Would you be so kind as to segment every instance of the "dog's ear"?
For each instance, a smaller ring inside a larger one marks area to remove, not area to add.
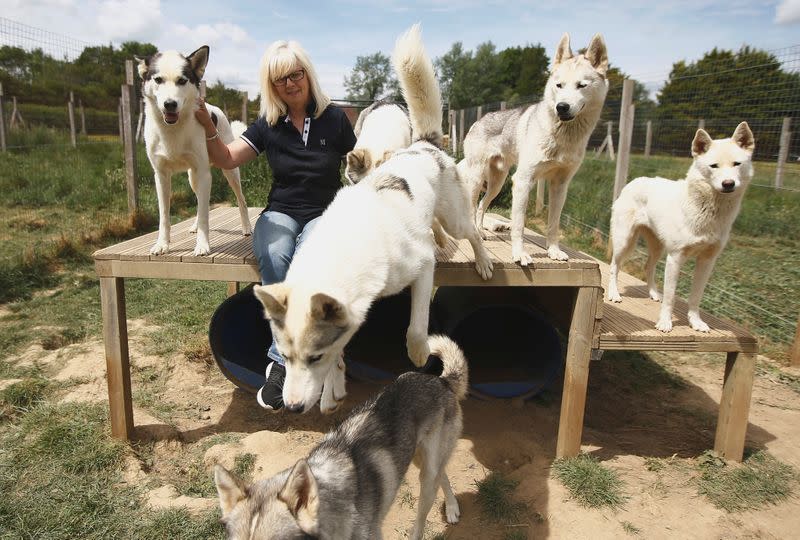
[[[144,57],[134,56],[134,58],[137,63],[137,70],[140,77],[144,80],[149,79],[149,71],[151,56]]]
[[[386,150],[383,155],[382,158],[376,161],[375,165],[376,169],[378,167],[387,161],[393,156],[394,152],[390,150]]]
[[[741,122],[737,127],[732,137],[733,141],[743,149],[751,153],[753,152],[755,144],[753,133],[746,122]]]
[[[231,473],[221,465],[217,464],[214,468],[214,477],[220,503],[223,518],[225,518],[236,506],[240,501],[247,498],[247,489],[243,481]]]
[[[357,148],[350,151],[347,155],[347,162],[349,167],[354,171],[361,172],[369,168],[371,164],[371,159],[369,153],[363,148]]]
[[[300,459],[293,467],[283,487],[278,495],[278,499],[286,504],[290,512],[296,520],[299,526],[308,535],[318,535],[318,509],[319,503],[317,482],[305,459]]]
[[[198,81],[202,79],[207,65],[209,54],[209,47],[205,45],[196,50],[186,57],[192,70],[197,76]]]
[[[280,283],[264,286],[257,285],[253,288],[253,292],[256,297],[264,306],[266,319],[284,319],[288,306],[288,297],[291,289],[284,283]]]
[[[608,62],[607,49],[602,35],[598,33],[592,39],[584,55],[589,61],[596,71],[605,77],[608,69]]]
[[[559,43],[554,57],[553,64],[555,66],[573,57],[573,54],[571,50],[569,34],[565,33],[562,37]]]
[[[712,143],[712,140],[708,133],[703,129],[698,129],[694,138],[692,142],[692,153],[693,157],[696,157],[705,154],[709,149]]]
[[[346,326],[348,318],[345,306],[337,300],[323,293],[316,293],[311,298],[311,306],[310,310],[312,319],[319,322],[324,322],[332,324],[336,326]]]

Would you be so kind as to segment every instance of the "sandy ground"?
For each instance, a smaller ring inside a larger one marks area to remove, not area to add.
[[[796,538],[800,536],[800,501],[797,497],[764,509],[731,514],[716,508],[696,491],[694,458],[712,446],[724,363],[724,354],[694,355],[668,354],[642,360],[647,370],[607,357],[592,364],[582,448],[621,474],[628,500],[620,510],[582,509],[549,471],[555,451],[561,381],[542,398],[531,401],[468,399],[464,404],[465,430],[447,470],[461,507],[461,523],[449,527],[444,520],[441,495],[428,518],[426,538],[440,532],[453,539],[503,539],[516,532],[531,538],[618,538],[633,534],[645,538]],[[130,348],[136,396],[136,371],[156,367],[167,381],[163,398],[174,406],[170,426],[135,405],[136,438],[155,442],[155,461],[146,468],[131,456],[125,473],[126,481],[151,485],[154,475],[174,457],[214,434],[237,433],[238,442],[218,444],[206,450],[202,464],[209,472],[216,461],[231,467],[236,456],[248,452],[257,456],[254,476],[259,479],[292,465],[297,458],[307,454],[326,432],[355,405],[382,387],[379,383],[348,382],[349,397],[344,408],[328,418],[315,411],[302,416],[264,414],[249,394],[237,389],[213,367],[178,356],[166,359],[143,354],[148,328],[140,321],[129,321]],[[748,448],[768,450],[775,457],[800,469],[800,396],[775,378],[761,375],[755,383],[747,441]],[[46,365],[56,379],[74,381],[63,400],[107,401],[104,353],[101,341],[89,341],[47,352],[36,345],[10,361]],[[513,498],[529,508],[518,523],[500,525],[482,517],[476,496],[476,482],[495,470],[519,481]],[[413,521],[418,483],[413,465],[384,525],[385,538],[404,538]],[[216,499],[183,497],[168,483],[147,492],[147,502],[154,507],[181,506],[197,512],[216,506]],[[647,470],[647,457],[671,458],[662,471]],[[670,385],[674,373],[687,382],[684,386]],[[0,380],[0,388],[10,383]]]

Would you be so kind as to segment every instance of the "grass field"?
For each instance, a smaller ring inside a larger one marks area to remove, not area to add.
[[[101,335],[98,285],[90,255],[95,249],[155,228],[156,199],[143,151],[138,155],[143,179],[140,185],[141,216],[128,220],[121,149],[117,141],[93,140],[74,149],[44,134],[37,140],[49,141],[48,146],[0,155],[0,379],[20,380],[0,390],[0,524],[0,538],[223,538],[216,509],[194,517],[184,510],[150,510],[142,500],[148,485],[133,485],[121,480],[126,461],[132,457],[147,465],[158,461],[153,443],[126,446],[110,439],[105,404],[56,403],[55,399],[81,380],[54,381],[37,361],[9,363],[5,359],[37,344],[48,352]],[[734,239],[719,264],[713,282],[794,322],[797,314],[800,197],[796,194],[776,193],[760,188],[749,191]],[[178,354],[190,361],[208,361],[207,321],[225,297],[225,287],[215,282],[139,280],[126,280],[129,318],[144,320],[156,329],[146,337],[146,353],[162,357]],[[607,229],[614,165],[600,160],[586,160],[571,188],[564,224],[568,243],[602,256],[605,244],[592,228]],[[173,483],[182,494],[213,496],[213,485],[200,457],[205,444],[237,434],[219,434],[185,448],[164,471],[151,471],[159,483]],[[178,413],[163,394],[163,375],[155,368],[134,370],[134,403],[166,423]],[[509,497],[515,484],[497,475],[480,484],[478,501],[492,520],[523,511],[526,505]],[[265,204],[271,176],[262,159],[243,168],[244,192],[251,207]],[[685,162],[667,158],[633,159],[632,174],[682,175]],[[194,200],[185,179],[173,182],[173,222],[193,216]],[[739,319],[768,337],[774,335],[756,310],[746,307]],[[235,203],[233,195],[217,170],[211,200]],[[243,455],[240,472],[248,473],[248,457]],[[708,473],[710,493],[718,478]],[[506,538],[525,537],[513,531]],[[772,341],[780,342],[778,331]]]

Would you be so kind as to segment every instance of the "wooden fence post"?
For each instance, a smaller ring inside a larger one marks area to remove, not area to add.
[[[543,211],[544,206],[545,190],[545,181],[540,178],[536,180],[536,193],[534,215],[540,215]]]
[[[615,177],[614,189],[612,202],[616,199],[622,189],[627,181],[629,163],[634,110],[632,103],[632,97],[634,81],[630,79],[626,79],[623,83],[622,101],[620,114],[618,152]]]
[[[652,136],[652,121],[648,120],[646,123],[646,137],[644,155],[646,157],[650,157],[651,150]]]
[[[122,87],[122,113],[124,150],[129,214],[135,214],[138,210],[138,168],[136,158],[136,151],[135,128],[133,121],[133,108],[136,101],[136,92],[134,84],[134,69],[132,60],[126,60],[125,66],[126,70],[126,80]]]
[[[74,95],[72,91],[70,91],[70,95],[68,103],[68,112],[70,127],[70,138],[72,147],[75,148],[77,145],[77,140],[75,120],[74,99]]]
[[[784,165],[787,160],[789,149],[791,132],[790,129],[791,119],[788,117],[784,117],[780,137],[780,142],[777,165],[774,185],[777,190],[783,187],[783,179]]]
[[[703,119],[699,119],[698,122],[697,129],[705,129],[705,120]]]
[[[457,155],[456,154],[457,148],[457,129],[455,121],[456,112],[450,109],[449,114],[450,137],[451,149],[453,156]]]
[[[5,117],[4,108],[4,97],[2,83],[0,83],[0,151],[5,152],[7,151],[6,140]]]
[[[800,316],[798,316],[798,322],[794,342],[790,351],[789,357],[790,359],[790,365],[795,366],[800,366]]]
[[[247,113],[248,101],[247,94],[245,91],[242,96],[242,116],[241,121],[247,125]]]
[[[480,120],[482,117],[482,111],[483,107],[482,106],[478,106],[477,109],[477,118],[476,122]]]
[[[507,105],[506,101],[501,101],[500,104],[500,109],[501,111],[506,110]]]
[[[458,147],[463,150],[463,141],[465,137],[464,128],[465,130],[465,109],[461,109],[459,116],[459,136]]]
[[[119,132],[120,142],[124,144],[124,128],[123,121],[122,102],[122,98],[121,96],[118,105],[118,116]]]
[[[82,100],[79,100],[79,112],[81,120],[81,135],[86,136],[87,136],[86,122],[85,115],[85,111],[82,102]]]

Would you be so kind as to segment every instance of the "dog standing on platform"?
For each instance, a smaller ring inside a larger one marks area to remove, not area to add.
[[[209,48],[204,45],[186,57],[175,51],[160,52],[145,58],[138,58],[138,72],[143,81],[143,93],[145,104],[144,136],[147,155],[154,171],[159,211],[159,228],[157,240],[150,251],[154,256],[169,252],[171,180],[172,174],[188,171],[190,185],[197,198],[197,214],[195,222],[190,231],[197,233],[194,256],[206,255],[210,252],[209,239],[209,209],[212,178],[204,131],[194,116],[200,94],[199,86],[207,65]],[[242,235],[251,235],[251,227],[246,203],[241,188],[240,171],[236,169],[222,171],[235,194],[240,212]],[[237,122],[231,125],[220,108],[206,104],[221,139],[227,144],[244,131],[244,124]]]
[[[743,195],[753,175],[752,158],[755,144],[753,135],[747,123],[741,122],[731,138],[713,140],[705,130],[698,129],[692,143],[693,162],[684,180],[674,181],[663,178],[638,177],[626,185],[613,205],[610,228],[613,253],[609,269],[608,298],[614,302],[621,302],[617,281],[618,268],[635,247],[639,234],[646,239],[649,255],[645,266],[650,297],[657,301],[662,299],[655,283],[655,267],[663,252],[667,252],[662,305],[656,328],[664,332],[672,331],[672,311],[680,268],[688,257],[697,257],[688,304],[688,320],[692,329],[708,333],[709,327],[700,317],[699,304],[716,259],[727,243],[733,223],[739,212]]]
[[[322,412],[330,412],[338,406],[334,402],[344,397],[344,373],[337,366],[345,346],[364,321],[372,302],[411,287],[411,313],[406,342],[409,358],[417,366],[424,366],[428,357],[428,322],[435,263],[435,249],[430,231],[435,217],[450,236],[469,239],[476,257],[475,268],[484,280],[492,276],[492,262],[475,226],[468,191],[458,176],[454,161],[438,146],[442,138],[442,106],[439,87],[431,60],[425,53],[418,26],[416,25],[397,40],[393,61],[410,114],[414,141],[408,148],[397,152],[358,184],[342,188],[320,218],[317,226],[293,260],[284,282],[254,288],[255,295],[263,304],[279,351],[286,360],[286,376],[282,397],[289,412],[307,412],[319,399]],[[332,391],[325,378],[336,380]]]
[[[478,228],[483,227],[484,213],[501,189],[511,166],[518,165],[513,177],[511,225],[512,259],[524,267],[531,264],[533,259],[523,248],[523,233],[529,196],[534,182],[549,181],[549,203],[546,239],[548,255],[552,260],[567,260],[568,256],[559,247],[559,223],[569,183],[583,161],[588,140],[601,114],[608,87],[607,73],[608,61],[606,46],[601,35],[595,35],[583,54],[572,55],[568,34],[564,34],[557,49],[542,101],[523,109],[512,109],[487,114],[471,127],[464,141],[464,159],[458,164],[459,172],[472,186],[472,202],[475,207],[481,189],[487,192],[478,205],[475,218]],[[499,230],[500,224],[493,224],[486,228]]]
[[[445,512],[448,523],[456,523],[461,515],[445,469],[462,431],[462,413],[459,401],[466,397],[468,382],[467,363],[460,348],[446,336],[430,336],[428,341],[431,352],[442,360],[443,370],[440,377],[412,372],[404,373],[374,397],[356,409],[305,458],[299,460],[294,466],[267,479],[246,485],[220,465],[215,466],[215,479],[228,539],[282,539],[315,538],[335,540],[344,539],[380,539],[382,523],[392,504],[412,460],[419,468],[420,488],[415,525],[410,535],[411,540],[421,540],[427,518],[440,486],[445,495]]]

